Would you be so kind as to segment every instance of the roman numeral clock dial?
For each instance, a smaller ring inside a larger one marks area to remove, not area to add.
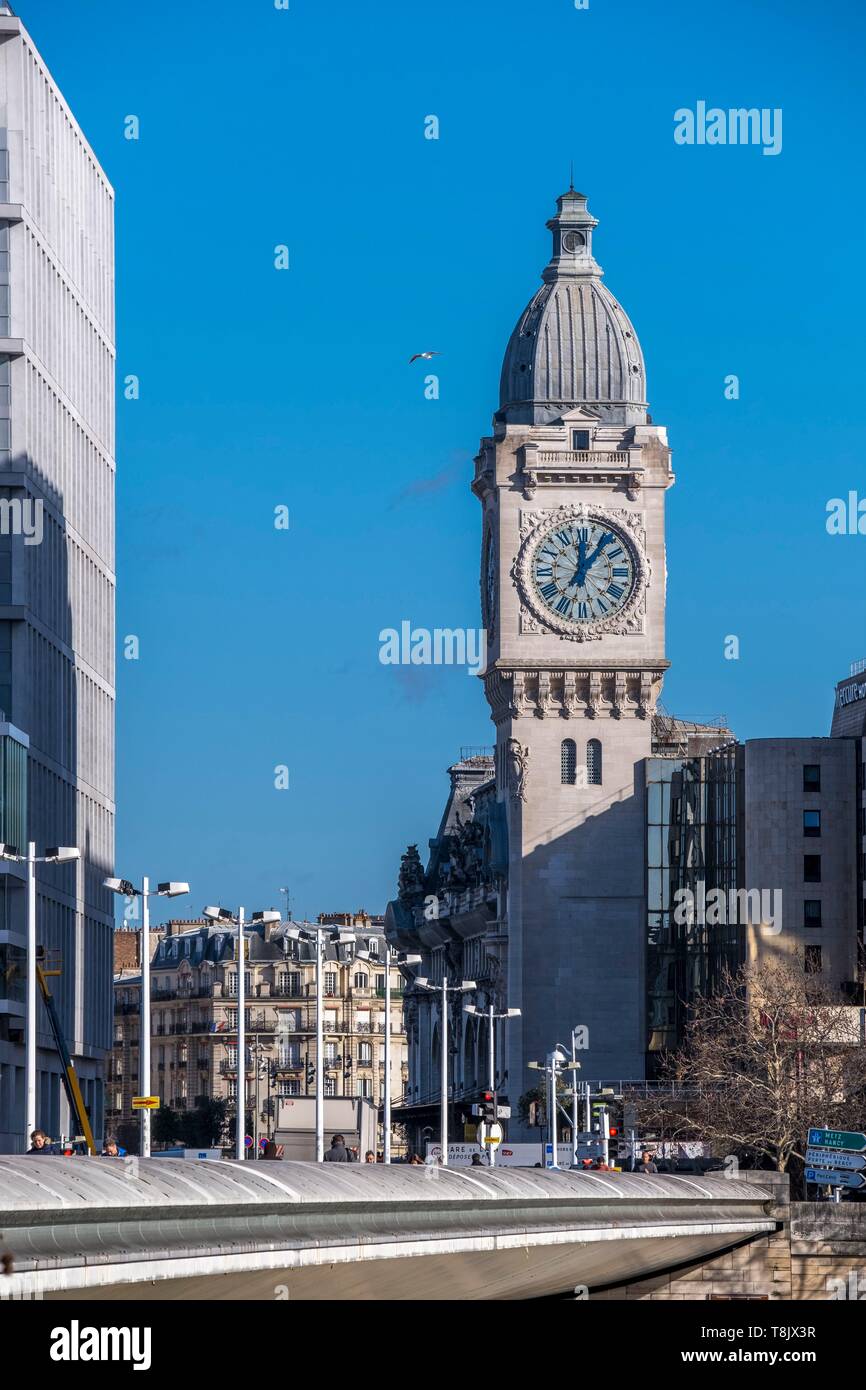
[[[637,580],[637,568],[631,544],[617,527],[600,520],[588,519],[561,524],[548,531],[535,546],[530,565],[530,575],[536,601],[561,621],[578,625],[589,625],[611,619],[627,606],[633,597]]]
[[[521,623],[524,631],[548,630],[578,642],[602,639],[608,634],[643,633],[646,591],[651,579],[651,564],[647,554],[642,515],[633,512],[580,505],[521,514],[522,539],[511,570],[521,601]]]

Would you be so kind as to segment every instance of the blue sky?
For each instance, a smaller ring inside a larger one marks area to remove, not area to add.
[[[568,0],[446,0],[430,5],[293,0],[287,13],[266,0],[152,6],[101,0],[21,0],[17,7],[117,190],[118,377],[140,376],[141,400],[118,399],[118,873],[189,879],[193,892],[174,906],[193,916],[206,901],[272,907],[289,883],[296,913],[382,907],[393,892],[401,849],[434,833],[459,747],[493,742],[480,682],[452,667],[407,672],[378,664],[378,631],[392,625],[478,627],[479,507],[468,486],[479,437],[489,431],[505,343],[549,256],[548,219],[570,170],[600,223],[593,245],[609,286],[634,321],[646,356],[652,416],[668,427],[677,478],[668,511],[668,709],[691,719],[725,715],[740,738],[827,733],[834,682],[865,652],[863,538],[826,535],[826,500],[866,486],[862,461],[863,8],[853,0],[732,0],[720,7],[679,0],[594,0],[581,12]],[[697,104],[783,109],[783,152],[674,144],[674,111]],[[423,348],[439,348],[440,400],[424,399],[424,366],[406,359]],[[141,659],[124,661],[121,640],[138,635]],[[740,661],[723,659],[726,634],[741,638]],[[274,270],[275,245],[289,246],[290,270]],[[290,530],[274,530],[274,507],[289,506]],[[426,115],[439,116],[440,140],[424,140]],[[724,399],[724,378],[740,377],[740,400]],[[127,115],[140,117],[140,140],[123,138]],[[289,790],[274,789],[275,765],[289,766]]]

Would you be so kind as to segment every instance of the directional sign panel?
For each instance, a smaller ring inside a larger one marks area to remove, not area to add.
[[[131,1103],[133,1109],[159,1110],[160,1106],[160,1098],[157,1096],[142,1096],[138,1097],[133,1097]]]
[[[819,1168],[805,1168],[805,1179],[807,1183],[853,1188],[858,1188],[866,1185],[866,1177],[858,1172],[843,1172],[838,1170]]]
[[[808,1146],[829,1148],[835,1150],[843,1150],[857,1153],[866,1152],[866,1134],[860,1132],[840,1131],[829,1129],[814,1128],[809,1130],[808,1137]]]
[[[866,1169],[866,1155],[856,1154],[848,1152],[822,1148],[808,1147],[806,1153],[806,1164],[814,1167],[833,1168],[855,1171]]]

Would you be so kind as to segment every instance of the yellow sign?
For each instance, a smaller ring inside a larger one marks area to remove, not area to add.
[[[482,1143],[489,1145],[497,1145],[502,1142],[501,1137],[496,1135],[485,1135]]]
[[[132,1108],[137,1109],[158,1110],[160,1107],[160,1098],[157,1096],[141,1096],[132,1098]]]

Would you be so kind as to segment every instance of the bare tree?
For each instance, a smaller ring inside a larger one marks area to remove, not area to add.
[[[681,1047],[663,1061],[662,1078],[672,1084],[666,1093],[650,1100],[640,1093],[632,1097],[642,1123],[658,1126],[668,1138],[699,1138],[711,1143],[717,1154],[747,1151],[762,1165],[786,1172],[792,1159],[804,1161],[808,1128],[814,1126],[860,1129],[866,1114],[866,1047],[860,1035],[862,1010],[849,1005],[796,958],[726,973],[714,995],[697,998],[692,1006]]]

